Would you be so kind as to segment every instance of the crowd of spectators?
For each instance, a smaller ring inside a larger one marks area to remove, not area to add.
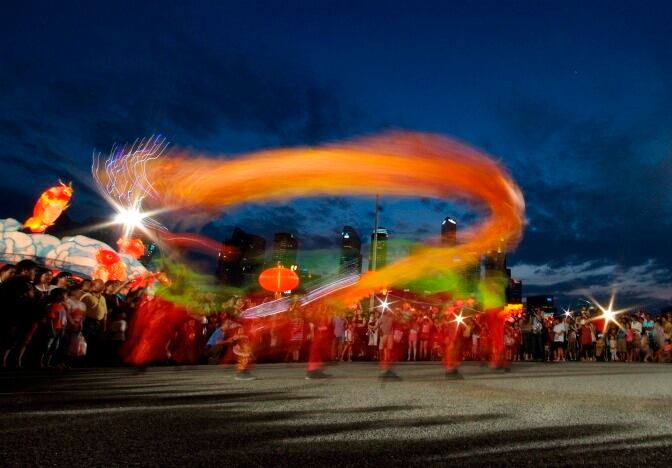
[[[368,313],[368,303],[354,304],[345,311],[332,309],[325,304],[303,308],[295,305],[286,313],[255,321],[239,319],[241,312],[255,304],[254,300],[233,297],[219,304],[212,294],[204,294],[200,301],[201,313],[192,315],[177,327],[164,344],[165,356],[156,363],[200,364],[234,362],[243,343],[250,348],[256,362],[304,362],[316,348],[322,361],[420,361],[441,360],[448,340],[459,340],[461,359],[488,361],[492,350],[492,337],[485,315],[471,302],[450,302],[442,306],[401,299],[386,301]],[[67,273],[54,274],[49,270],[39,268],[30,259],[0,268],[0,343],[3,368],[63,368],[84,366],[123,365],[121,354],[136,307],[146,291],[141,288],[131,289],[127,282],[76,279]],[[606,321],[594,310],[586,308],[558,317],[547,317],[539,310],[503,317],[506,360],[560,362],[571,361],[672,362],[672,315],[668,314],[655,317],[643,312],[617,315]]]

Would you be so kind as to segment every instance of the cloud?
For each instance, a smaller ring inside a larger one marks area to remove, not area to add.
[[[652,258],[640,264],[624,267],[618,264],[595,260],[559,265],[519,263],[513,266],[513,276],[522,280],[525,288],[540,293],[559,294],[563,296],[606,297],[616,291],[623,302],[648,304],[668,301],[672,301],[672,285],[670,281],[672,270],[661,266]]]

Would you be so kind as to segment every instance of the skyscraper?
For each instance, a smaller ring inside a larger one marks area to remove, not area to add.
[[[500,248],[495,251],[489,252],[484,259],[484,277],[486,278],[498,276],[501,277],[507,277],[506,253]],[[510,276],[510,269],[507,275]]]
[[[217,273],[218,277],[225,283],[235,286],[241,286],[245,283],[251,283],[256,282],[256,278],[263,268],[266,249],[266,240],[262,237],[248,233],[236,227],[231,235],[227,240],[223,242],[222,248],[219,254]]]
[[[280,265],[289,268],[294,265],[297,265],[297,260],[298,242],[294,235],[289,233],[276,233],[274,237],[274,241],[272,255],[272,265],[275,266]]]
[[[523,295],[522,294],[522,281],[518,279],[511,279],[509,283],[509,287],[507,293],[507,302],[510,304],[521,304]]]
[[[362,267],[361,241],[359,236],[353,227],[347,225],[343,227],[341,235],[341,252],[339,264],[339,269],[340,273],[361,273]]]
[[[451,217],[447,217],[442,221],[441,230],[441,243],[445,246],[453,246],[457,245],[457,224],[455,220]]]
[[[378,228],[377,233],[376,231],[372,232],[371,239],[371,253],[369,261],[369,271],[373,270],[373,246],[376,245],[376,256],[375,269],[377,270],[383,268],[387,263],[387,244],[389,237],[387,229],[383,228]]]

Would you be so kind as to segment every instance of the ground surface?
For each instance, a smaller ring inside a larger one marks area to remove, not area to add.
[[[350,465],[389,466],[414,464],[433,465],[532,465],[671,466],[672,453],[672,365],[578,364],[518,364],[507,374],[468,364],[463,369],[464,381],[446,381],[437,363],[405,364],[396,367],[404,381],[380,384],[374,363],[352,363],[328,367],[333,378],[326,381],[305,381],[303,366],[263,365],[255,369],[258,381],[236,382],[231,370],[215,367],[151,368],[143,372],[127,369],[90,369],[58,374],[30,373],[0,373],[0,450],[3,466],[112,466],[137,465],[153,466],[306,465]]]

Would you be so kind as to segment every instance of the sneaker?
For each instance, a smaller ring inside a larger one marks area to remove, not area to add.
[[[446,370],[445,374],[445,378],[447,379],[456,380],[463,380],[464,378],[462,374],[456,369],[451,369],[453,370]]]
[[[389,369],[380,374],[380,378],[381,380],[392,381],[401,381],[402,379],[400,376],[393,371]]]
[[[246,381],[255,380],[256,378],[255,376],[250,373],[246,371],[245,371],[237,373],[234,377],[234,379],[238,381]]]
[[[325,373],[321,370],[315,370],[311,371],[308,371],[305,377],[306,380],[311,380],[326,379],[332,377],[330,374]]]

